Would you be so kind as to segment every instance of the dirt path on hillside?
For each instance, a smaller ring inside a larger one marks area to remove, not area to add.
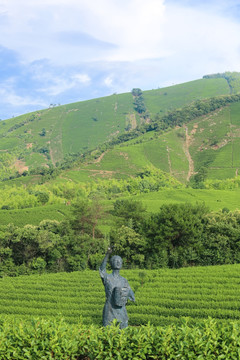
[[[170,155],[169,151],[169,147],[167,146],[166,150],[167,150],[168,163],[169,167],[169,171],[172,176],[172,169]]]
[[[52,129],[52,133],[49,142],[48,141],[49,147],[49,154],[52,162],[55,167],[56,162],[60,161],[62,160],[64,156],[63,151],[63,143],[62,145],[63,140],[62,127],[64,120],[64,116],[66,113],[66,107],[63,107],[62,112],[61,112],[57,122],[55,124],[55,128]]]
[[[130,125],[131,129],[132,130],[136,128],[137,126],[137,122],[135,114],[132,114],[130,113],[126,115],[126,119],[127,123],[126,126]]]
[[[188,132],[188,128],[186,125],[185,130],[185,142],[183,146],[183,149],[188,161],[189,167],[188,173],[187,176],[187,181],[189,181],[189,180],[194,173],[194,163],[189,151],[189,148],[191,144],[192,140],[192,139],[191,134],[192,136],[193,135],[195,130],[196,133],[196,129],[193,129],[190,136]]]
[[[100,163],[104,156],[107,152],[106,150],[105,152],[104,152],[96,159],[94,161],[95,165],[97,163]]]

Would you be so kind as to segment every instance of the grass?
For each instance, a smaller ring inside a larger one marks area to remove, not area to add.
[[[236,103],[231,105],[231,124],[234,125],[240,126],[240,104],[238,103]]]
[[[31,160],[29,153],[36,153],[39,147],[48,147],[50,151],[51,160],[54,164],[64,158],[67,154],[82,152],[88,149],[93,149],[103,142],[110,139],[120,133],[123,133],[129,124],[133,127],[142,121],[134,110],[132,93],[116,94],[102,98],[79,102],[62,106],[57,106],[47,109],[27,114],[1,122],[0,125],[0,135],[2,134],[0,150],[19,150],[21,147],[21,155],[25,156],[30,168],[36,166],[37,162]],[[228,86],[226,80],[222,79],[202,79],[161,89],[148,91],[143,92],[145,102],[153,118],[160,109],[163,113],[174,108],[182,106],[196,99],[221,94],[225,94],[229,92]],[[40,135],[45,128],[45,136]],[[28,149],[31,143],[32,148]]]
[[[176,203],[189,203],[194,204],[199,203],[203,203],[208,206],[210,211],[220,211],[224,208],[227,208],[232,211],[240,208],[240,190],[211,190],[183,188],[184,189],[164,189],[157,192],[147,193],[126,197],[129,199],[140,201],[146,206],[148,213],[154,213],[158,212],[161,206],[165,204]],[[0,210],[0,225],[7,225],[8,223],[12,223],[18,226],[23,226],[27,224],[38,225],[43,220],[48,219],[61,221],[70,214],[71,208],[70,206],[62,205],[46,205],[32,208],[13,210]],[[107,213],[106,219],[100,221],[100,229],[105,235],[109,232],[112,225],[112,218],[108,211],[113,209],[113,202],[116,200],[103,200],[102,203],[103,207]],[[120,199],[124,197],[119,197]]]
[[[112,172],[111,176],[114,177],[119,173],[130,176],[135,174],[147,166],[153,166],[167,172],[171,172],[176,178],[181,177],[186,177],[188,169],[188,162],[184,152],[183,143],[184,141],[182,137],[177,135],[182,129],[177,129],[163,134],[158,137],[149,137],[149,133],[142,137],[138,142],[134,141],[123,144],[107,151],[99,162],[88,164],[85,168],[89,170],[102,171],[107,171]]]
[[[164,114],[168,110],[172,110],[183,106],[197,99],[205,98],[225,94],[229,94],[229,87],[225,79],[201,79],[181,84],[163,88],[157,90],[145,91],[143,94],[145,102],[147,108],[151,113],[153,115],[159,112]]]
[[[21,187],[22,185],[27,186],[35,185],[38,184],[41,179],[41,176],[39,175],[33,175],[24,177],[22,177],[10,180],[0,182],[0,189],[1,187],[10,186],[19,186]]]
[[[93,149],[99,144],[110,139],[118,134],[123,132],[126,125],[127,115],[134,112],[133,109],[133,101],[132,96],[129,92],[128,94],[114,95],[108,97],[81,102],[67,106],[66,110],[67,110],[62,129],[63,137],[63,149],[65,154],[70,152],[71,153],[82,151],[85,149]]]
[[[234,178],[236,174],[236,169],[232,168],[227,168],[215,169],[211,168],[209,169],[208,170],[208,178],[213,180],[215,179],[224,180],[230,178]]]
[[[0,139],[0,150],[12,150],[16,148],[16,147],[21,145],[21,139],[13,137],[5,137]]]
[[[131,199],[142,201],[146,206],[148,212],[158,212],[161,206],[165,204],[176,203],[185,203],[187,202],[193,204],[199,203],[203,203],[209,207],[210,211],[218,211],[227,208],[232,211],[240,208],[240,190],[213,190],[191,189],[176,189],[170,190],[164,190],[157,192],[146,194],[139,195],[131,198]]]
[[[47,205],[39,207],[23,209],[11,210],[0,210],[0,225],[7,225],[10,223],[20,227],[24,226],[28,224],[34,225],[38,225],[43,220],[54,220],[61,221],[70,214],[70,207],[63,205]]]
[[[30,153],[29,155],[25,157],[25,162],[27,166],[32,167],[42,166],[46,165],[47,160],[45,156],[43,154],[37,153]]]

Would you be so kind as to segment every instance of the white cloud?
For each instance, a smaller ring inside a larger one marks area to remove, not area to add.
[[[240,25],[234,21],[221,15],[197,9],[175,6],[168,7],[166,14],[166,22],[164,27],[164,31],[166,35],[163,45],[172,54],[169,58],[174,60],[180,74],[182,65],[189,71],[198,69],[202,72],[209,71],[218,72],[219,70],[224,71],[233,69],[240,70],[240,40],[239,36],[240,30]]]
[[[56,63],[75,64],[85,60],[134,60],[142,58],[150,58],[163,53],[158,45],[162,35],[161,30],[164,12],[163,0],[125,0],[121,1],[111,0],[99,0],[97,4],[87,0],[46,1],[40,0],[31,1],[21,0],[8,0],[3,3],[3,9],[6,15],[7,23],[0,25],[0,44],[7,47],[16,49],[22,56],[23,60],[30,61],[42,58],[48,58]],[[115,49],[107,48],[103,51],[93,45],[88,48],[79,41],[79,47],[71,43],[67,44],[57,40],[57,35],[65,32],[85,33],[100,41],[117,45]]]
[[[207,73],[230,71],[240,71],[240,21],[236,14],[240,7],[239,0],[101,0],[95,1],[81,0],[0,0],[0,48],[7,48],[2,57],[2,81],[9,76],[10,80],[1,85],[1,108],[5,102],[15,104],[36,101],[36,106],[45,103],[44,99],[56,103],[64,103],[106,95],[110,92],[122,92],[129,91],[134,87],[139,87],[144,90],[196,79]],[[18,80],[11,79],[12,71]],[[13,60],[8,62],[11,53]],[[3,64],[9,64],[5,67],[3,72]]]
[[[42,92],[46,93],[51,96],[56,96],[63,93],[76,87],[80,84],[88,85],[91,81],[90,77],[86,74],[75,74],[69,77],[54,76],[54,75],[48,73],[48,75],[45,74],[46,79],[48,80],[48,84],[44,87],[39,89],[40,92]]]
[[[76,81],[77,82],[84,84],[89,84],[91,81],[91,79],[88,74],[76,74],[72,76],[72,79]]]
[[[3,89],[1,88],[0,90],[1,102],[10,105],[14,107],[19,107],[32,106],[43,107],[43,108],[48,106],[47,102],[43,100],[40,98],[33,98],[29,96],[23,96],[16,94],[14,90],[12,89],[13,90],[7,89],[9,90]]]
[[[104,83],[107,87],[111,87],[113,83],[113,79],[112,76],[109,76],[104,79]]]
[[[223,15],[227,10],[227,4],[223,1],[200,2],[196,1],[194,7],[190,7],[191,1],[177,1],[170,6],[167,0],[98,0],[98,2],[86,0],[1,0],[0,12],[5,16],[5,21],[0,23],[0,45],[16,50],[21,54],[22,61],[28,62],[45,58],[58,65],[76,65],[84,62],[101,61],[137,61],[145,59],[170,59],[174,55],[177,67],[178,57],[185,57],[187,61],[193,61],[201,67],[201,59],[205,59],[214,66],[222,62],[223,66],[238,66],[239,36],[239,24],[234,20]],[[237,1],[229,1],[229,7],[235,6]]]

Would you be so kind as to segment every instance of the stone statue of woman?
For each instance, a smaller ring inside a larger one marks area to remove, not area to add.
[[[116,255],[111,258],[110,262],[112,270],[112,274],[108,274],[106,271],[106,267],[110,253],[113,251],[109,248],[101,265],[99,269],[99,272],[105,288],[106,300],[103,311],[103,326],[110,325],[113,320],[116,319],[119,321],[121,329],[128,327],[128,318],[127,314],[126,307],[127,300],[135,301],[134,294],[128,283],[126,279],[119,275],[119,272],[122,266],[122,261],[121,257]]]

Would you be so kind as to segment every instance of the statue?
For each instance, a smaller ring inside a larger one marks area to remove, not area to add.
[[[106,271],[106,267],[109,256],[112,250],[109,248],[101,265],[99,269],[99,272],[105,288],[106,300],[103,311],[103,326],[110,325],[113,320],[116,319],[120,322],[120,328],[122,329],[128,327],[128,318],[127,314],[126,307],[127,300],[135,301],[135,296],[126,279],[119,275],[119,272],[122,266],[122,258],[116,255],[111,258],[110,262],[112,270],[112,274],[108,274]]]

